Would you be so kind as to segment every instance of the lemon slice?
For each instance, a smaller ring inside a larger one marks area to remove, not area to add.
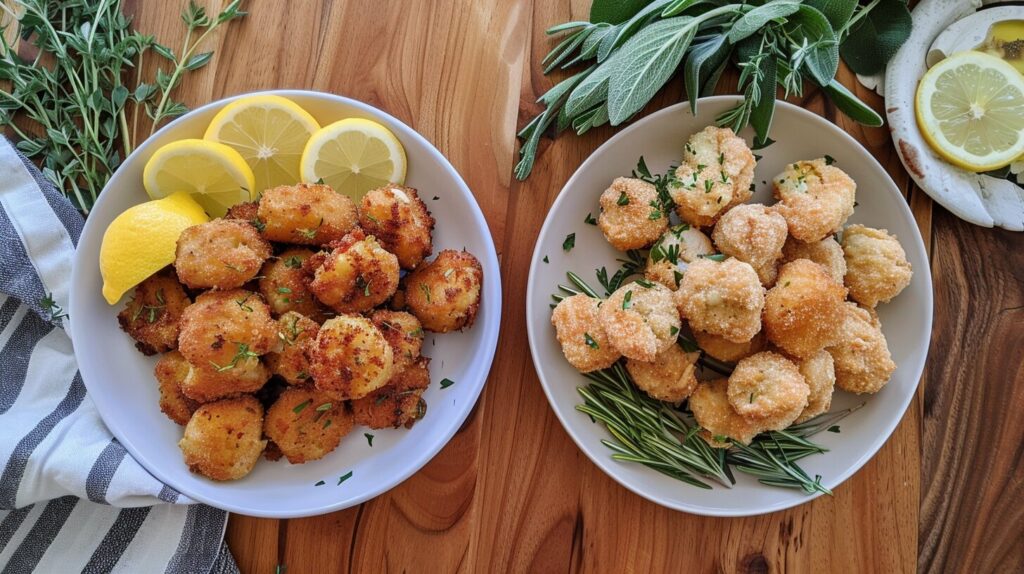
[[[293,185],[300,181],[300,160],[308,139],[320,128],[314,117],[292,101],[279,96],[267,95],[258,95],[239,99],[223,108],[213,119],[205,134],[204,139],[227,145],[239,153],[251,169],[255,177],[255,191],[259,192],[281,185]]]
[[[348,118],[326,126],[312,136],[306,146],[301,163],[301,173],[304,183],[314,183],[321,180],[338,191],[358,200],[368,191],[389,183],[404,184],[406,169],[406,157],[404,149],[398,139],[385,127],[375,122],[359,118]]]
[[[255,198],[255,182],[253,172],[238,152],[224,144],[197,139],[184,139],[166,145],[158,149],[145,166],[143,177],[145,189],[151,198],[159,199],[180,191],[189,192],[211,217],[222,217],[229,207],[241,202],[250,201]]]
[[[932,67],[921,79],[916,95],[916,112],[919,127],[931,147],[950,163],[974,172],[990,171],[1008,165],[1024,153],[1024,77],[1006,62],[996,57],[978,52],[968,51],[951,56]]]
[[[99,253],[100,270],[103,281],[102,293],[107,302],[113,305],[130,289],[174,261],[177,240],[181,232],[188,227],[209,221],[202,207],[187,192],[178,192],[165,198],[133,206],[117,216],[105,230]]]

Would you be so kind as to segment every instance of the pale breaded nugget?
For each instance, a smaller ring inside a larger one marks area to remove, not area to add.
[[[190,366],[183,356],[176,350],[165,354],[158,360],[154,371],[158,384],[160,395],[159,405],[162,412],[170,419],[180,425],[186,425],[194,412],[199,407],[199,403],[185,396],[181,390],[180,386],[190,370]]]
[[[700,382],[689,398],[688,405],[697,423],[703,429],[699,435],[714,448],[728,448],[732,440],[747,446],[761,430],[758,422],[746,419],[738,414],[730,404],[727,394],[728,380],[722,378],[712,381]]]
[[[405,312],[380,309],[373,312],[370,319],[382,334],[392,348],[395,366],[395,370],[400,370],[416,361],[420,356],[424,338],[424,331],[418,319],[412,314]]]
[[[849,301],[846,305],[846,315],[841,327],[839,341],[826,349],[834,359],[835,383],[839,389],[858,394],[878,392],[889,380],[896,366],[891,357],[885,337],[879,325],[872,320],[871,313]]]
[[[598,317],[609,341],[623,356],[643,362],[653,362],[658,355],[676,343],[681,326],[681,320],[672,298],[672,291],[658,283],[641,280],[621,286],[600,306]]]
[[[826,350],[822,350],[797,364],[810,390],[807,405],[794,422],[798,424],[829,411],[836,379],[833,358]]]
[[[241,220],[229,219],[217,219],[187,228],[178,237],[174,266],[180,281],[192,289],[212,288],[229,289],[240,287],[256,276],[263,263],[272,254],[270,245],[253,226]]]
[[[358,399],[385,385],[393,373],[394,364],[393,350],[379,330],[367,319],[359,315],[341,315],[325,322],[320,328],[310,355],[310,369],[316,388],[325,392],[338,399]]]
[[[267,443],[262,438],[263,417],[264,411],[258,400],[250,395],[206,404],[199,407],[188,422],[179,446],[183,453],[185,462],[191,471],[219,481],[235,480],[244,477],[253,469]]]
[[[805,358],[836,342],[845,312],[843,306],[847,290],[831,279],[821,266],[809,260],[800,259],[781,266],[775,286],[766,294],[763,318],[767,339],[786,353],[798,358]]]
[[[386,385],[351,403],[356,423],[374,429],[410,427],[425,415],[427,407],[421,395],[430,383],[428,367],[430,358],[421,357],[391,378]]]
[[[768,350],[740,360],[728,379],[727,394],[729,402],[737,413],[746,419],[758,421],[759,428],[763,431],[784,429],[792,424],[808,404],[809,387],[796,364],[782,355]]]
[[[171,268],[167,268],[146,279],[136,287],[132,298],[118,315],[118,320],[121,328],[136,340],[136,348],[145,355],[151,355],[176,349],[178,345],[179,321],[184,310],[191,302]]]
[[[738,137],[731,129],[710,126],[690,137],[685,147],[683,161],[675,172],[676,181],[670,184],[669,192],[676,205],[676,212],[683,221],[698,227],[712,226],[720,216],[733,207],[749,200],[752,195],[751,189],[756,161],[753,154],[743,139]]]
[[[656,241],[668,228],[668,214],[662,205],[657,191],[654,185],[639,179],[620,177],[614,180],[609,188],[604,191],[599,198],[600,212],[598,219],[598,226],[610,244],[615,248],[622,251],[647,247]]]
[[[764,291],[756,272],[749,264],[733,258],[720,262],[708,259],[700,259],[691,263],[675,296],[675,300],[680,312],[694,330],[700,330],[719,336],[736,343],[743,343],[753,338],[761,328],[761,314],[764,303]]]
[[[303,248],[289,248],[266,262],[261,270],[258,286],[261,294],[267,302],[272,314],[277,317],[291,311],[297,312],[319,323],[323,322],[331,314],[313,295],[308,288],[308,277],[303,268],[304,262],[315,254],[311,250]]]
[[[847,268],[844,280],[851,298],[865,306],[873,308],[879,303],[886,303],[896,296],[910,283],[912,276],[912,266],[907,260],[904,250],[896,237],[886,231],[858,225],[850,225],[843,231],[842,248]]]
[[[404,303],[428,331],[444,333],[472,326],[479,308],[484,277],[481,265],[473,255],[465,251],[443,250],[430,262],[421,265],[404,279]]]
[[[399,265],[396,256],[383,249],[373,236],[367,236],[357,228],[339,241],[329,245],[332,249],[329,253],[321,252],[308,259],[303,266],[307,271],[311,270],[313,278],[309,284],[309,289],[318,300],[340,313],[355,313],[367,311],[387,301],[397,290],[399,282]]]
[[[362,199],[359,212],[359,223],[364,230],[378,239],[385,249],[396,255],[400,266],[404,269],[411,270],[420,264],[432,251],[432,241],[431,234],[436,222],[419,196],[416,189],[392,184],[369,191]]]
[[[699,353],[686,353],[678,344],[673,344],[657,355],[653,362],[642,362],[627,358],[626,367],[636,386],[655,399],[677,404],[689,397],[697,385],[695,362],[699,357]]]
[[[751,339],[741,343],[736,343],[718,335],[714,335],[701,330],[692,330],[698,346],[711,357],[726,362],[734,362],[759,352],[765,348],[766,341],[763,329]]]
[[[566,298],[558,303],[552,313],[551,320],[563,353],[569,363],[578,370],[584,373],[602,369],[609,367],[617,361],[621,355],[617,348],[612,344],[599,319],[600,300],[583,294],[578,294]]]
[[[337,448],[342,438],[350,432],[353,426],[352,416],[344,402],[335,400],[326,394],[308,387],[290,387],[284,391],[267,411],[263,426],[264,434],[290,463],[299,464],[320,459]]]
[[[302,385],[311,381],[309,358],[315,339],[320,327],[316,322],[296,312],[292,311],[281,316],[277,322],[280,351],[271,351],[266,358],[267,367],[275,374],[280,376],[291,385]]]
[[[819,241],[806,243],[791,237],[787,239],[783,249],[783,256],[780,262],[782,264],[799,259],[808,259],[822,266],[831,278],[842,285],[847,268],[842,248],[832,235]]]
[[[357,213],[355,203],[347,196],[335,192],[330,186],[318,184],[299,184],[292,186],[281,186],[265,190],[259,201],[258,218],[264,227],[263,236],[272,241],[295,244],[312,245],[321,245],[340,239],[355,228],[357,223]]]
[[[745,204],[739,205],[725,213],[716,224],[712,236],[716,246],[723,253],[750,264],[756,271],[763,285],[768,286],[774,282],[777,274],[777,261],[781,258],[788,231],[786,220],[773,209],[760,204]]]
[[[649,253],[644,274],[646,279],[660,283],[673,291],[677,289],[689,264],[701,256],[715,254],[711,240],[703,232],[684,223],[670,228],[652,247]]]
[[[821,159],[802,161],[787,165],[784,171],[773,180],[775,197],[781,201],[775,207],[788,223],[789,233],[798,240],[806,242],[819,241],[839,230],[854,210],[856,184],[845,172]]]

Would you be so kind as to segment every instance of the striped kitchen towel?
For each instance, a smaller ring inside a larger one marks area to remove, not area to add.
[[[0,138],[0,432],[0,574],[33,572],[103,572],[238,573],[238,568],[223,542],[227,513],[192,501],[151,477],[109,433],[88,395],[76,365],[71,341],[62,324],[62,310],[67,307],[73,250],[84,224],[78,212],[5,138]]]

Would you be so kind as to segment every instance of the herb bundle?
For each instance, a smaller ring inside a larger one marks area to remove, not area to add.
[[[801,96],[807,80],[820,87],[845,114],[864,125],[881,126],[882,118],[835,79],[840,55],[855,72],[867,74],[878,72],[910,34],[911,21],[905,0],[872,0],[863,6],[856,0],[594,0],[589,21],[564,22],[547,30],[549,35],[565,35],[543,60],[544,73],[579,66],[587,67],[558,83],[537,100],[546,108],[520,131],[520,160],[513,173],[521,180],[531,173],[542,135],[552,130],[556,135],[572,127],[578,135],[603,124],[620,125],[638,113],[673,76],[681,72],[692,112],[696,113],[698,97],[713,93],[726,66],[732,60],[739,69],[738,89],[744,101],[717,118],[718,123],[738,131],[751,124],[756,133],[756,145],[767,145],[778,86],[786,96]]]

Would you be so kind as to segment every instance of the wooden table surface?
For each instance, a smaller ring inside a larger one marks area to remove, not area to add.
[[[906,195],[931,254],[936,309],[930,356],[919,392],[890,440],[862,470],[827,496],[791,510],[745,519],[704,518],[661,508],[624,489],[601,472],[576,448],[550,409],[531,364],[526,338],[524,304],[528,264],[546,210],[580,162],[614,132],[606,128],[544,144],[532,177],[523,183],[512,180],[517,128],[539,109],[535,101],[553,82],[539,73],[539,62],[552,42],[542,33],[550,24],[587,18],[589,0],[421,0],[303,1],[249,0],[249,16],[212,37],[213,64],[188,79],[179,95],[190,106],[246,91],[276,88],[304,88],[352,96],[385,110],[419,131],[448,157],[472,189],[487,218],[501,261],[505,301],[499,351],[479,404],[461,430],[431,463],[395,489],[357,508],[306,519],[274,520],[232,516],[226,537],[243,572],[269,573],[284,564],[289,574],[336,571],[487,572],[807,571],[811,572],[1024,571],[1024,362],[1024,235],[976,227],[956,219],[915,187],[895,155],[887,128],[867,129],[842,116],[816,91],[798,102],[844,127],[876,156]],[[181,42],[180,2],[133,0],[137,28],[166,42]],[[859,86],[844,67],[839,78],[880,111],[881,99]],[[649,110],[683,99],[681,81],[674,81]]]

